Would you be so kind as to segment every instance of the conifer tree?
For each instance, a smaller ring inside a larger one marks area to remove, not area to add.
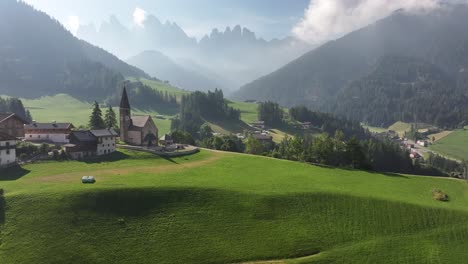
[[[117,128],[117,122],[116,115],[112,107],[110,106],[109,106],[105,114],[104,121],[106,128]]]
[[[102,112],[97,101],[96,103],[95,101],[94,106],[92,113],[90,117],[89,123],[89,127],[92,129],[104,129],[106,126],[102,117]]]

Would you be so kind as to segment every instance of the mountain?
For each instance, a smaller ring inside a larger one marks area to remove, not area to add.
[[[374,126],[388,127],[397,121],[425,123],[433,124],[442,127],[464,126],[463,120],[468,120],[468,96],[459,85],[443,71],[435,65],[420,59],[394,56],[385,56],[378,63],[376,68],[369,75],[351,83],[346,89],[341,90],[338,94],[335,112],[350,119],[359,120]]]
[[[102,98],[113,92],[117,86],[126,76],[139,77],[149,77],[146,73],[120,60],[113,55],[84,41],[77,39],[58,22],[42,12],[35,10],[27,4],[13,0],[1,0],[0,5],[0,73],[0,94],[30,98],[61,93],[68,93],[84,99]]]
[[[310,49],[309,45],[299,40],[292,38],[267,41],[257,37],[255,33],[238,25],[233,28],[228,27],[223,31],[214,29],[199,41],[188,36],[180,26],[173,22],[162,23],[155,15],[149,15],[142,25],[137,25],[131,28],[125,28],[114,15],[97,29],[94,25],[86,25],[79,28],[77,35],[81,38],[112,52],[121,58],[128,59],[149,50],[156,50],[166,55],[169,59],[187,70],[215,80],[226,90],[232,90],[237,89],[242,85],[253,80],[278,68],[303,54]],[[163,72],[167,72],[173,69],[163,69],[160,65],[156,67]],[[153,73],[160,78],[157,71]],[[187,61],[194,63],[182,64]]]
[[[128,63],[137,67],[154,76],[158,76],[159,79],[166,80],[172,84],[186,90],[197,90],[201,91],[214,90],[217,88],[222,88],[222,86],[215,81],[203,75],[185,68],[179,65],[167,56],[157,51],[145,51],[127,60]]]
[[[274,72],[244,86],[234,94],[232,98],[241,99],[272,100],[286,106],[301,104],[318,109],[333,112],[337,105],[347,102],[337,100],[338,93],[349,88],[349,84],[370,74],[377,66],[382,57],[388,55],[393,55],[423,59],[439,68],[454,83],[460,83],[461,74],[468,65],[468,32],[466,28],[468,21],[468,8],[464,5],[445,5],[433,11],[421,13],[411,13],[401,10],[376,23],[351,33],[335,41],[331,41],[312,51]],[[460,89],[467,91],[468,87],[465,81],[465,87]],[[353,98],[340,98],[345,101]],[[431,94],[435,97],[439,94]]]

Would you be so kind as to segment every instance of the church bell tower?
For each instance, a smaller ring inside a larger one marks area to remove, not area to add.
[[[120,140],[124,142],[128,142],[128,131],[131,124],[131,111],[127,93],[126,88],[124,87],[120,104]]]

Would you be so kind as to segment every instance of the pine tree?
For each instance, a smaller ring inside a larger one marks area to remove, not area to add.
[[[117,122],[116,115],[112,107],[110,105],[105,114],[104,121],[106,127],[109,128],[117,128]]]
[[[92,113],[90,117],[89,123],[89,127],[92,129],[104,129],[106,126],[102,117],[102,112],[97,101],[96,103],[95,101],[94,106]]]

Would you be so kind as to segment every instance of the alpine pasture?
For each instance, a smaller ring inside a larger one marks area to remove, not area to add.
[[[258,263],[383,263],[466,263],[466,249],[468,245],[468,183],[458,180],[376,173],[311,166],[307,164],[246,155],[204,151],[192,156],[166,159],[148,154],[121,151],[103,160],[38,163],[1,172],[0,179],[2,194],[0,198],[0,263]],[[433,189],[440,189],[449,195],[450,202],[435,201],[432,197]],[[81,185],[80,178],[85,175],[95,176],[98,182],[93,185]]]

